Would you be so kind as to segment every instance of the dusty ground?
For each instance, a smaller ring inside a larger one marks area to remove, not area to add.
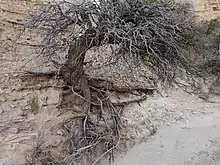
[[[33,37],[30,33],[25,33],[16,43],[16,47],[13,43],[22,30],[22,26],[24,21],[24,13],[35,4],[35,0],[0,0],[0,94],[0,164],[8,163],[21,164],[25,162],[25,159],[36,146],[39,139],[44,141],[43,146],[45,151],[49,150],[54,155],[59,155],[66,138],[65,133],[60,127],[59,123],[66,119],[75,115],[73,110],[63,110],[56,107],[59,99],[60,87],[63,81],[53,78],[52,79],[37,77],[27,77],[22,74],[24,69],[28,70],[43,71],[53,69],[50,64],[42,66],[37,65],[39,61],[34,60],[30,61],[34,57],[33,50],[38,43],[37,37]],[[194,140],[199,139],[198,135],[204,135],[204,142],[214,139],[208,137],[212,132],[208,133],[203,130],[216,132],[212,134],[217,136],[216,128],[213,123],[213,118],[220,108],[218,103],[211,103],[205,102],[196,96],[190,95],[179,90],[170,92],[169,95],[165,94],[161,96],[157,94],[151,96],[145,101],[138,104],[130,104],[124,111],[123,119],[127,126],[127,130],[122,131],[126,138],[126,144],[119,146],[118,154],[122,153],[132,146],[147,140],[155,127],[162,126],[158,134],[146,144],[150,144],[154,147],[157,147],[156,142],[160,142],[161,139],[164,139],[160,152],[170,151],[160,159],[168,159],[175,150],[170,148],[168,144],[172,145],[177,138],[183,139],[182,144],[188,145],[187,140],[189,129],[181,129],[182,124],[172,127],[179,122],[192,122],[192,130],[196,130],[195,125],[203,121],[199,119],[201,117],[205,117],[209,128],[205,125],[201,125],[202,129],[198,133],[192,134]],[[138,157],[134,156],[131,151],[131,158],[133,158],[138,162],[139,159],[148,159],[145,155]],[[143,145],[144,149],[140,149],[143,154],[149,151],[144,143]],[[199,157],[193,157],[192,161],[200,161]],[[155,155],[151,157],[156,159],[158,154],[155,150]],[[218,102],[219,98],[216,97],[211,99]],[[194,120],[194,116],[198,116],[198,120]],[[203,141],[200,142],[201,148],[203,145]],[[72,109],[79,110],[77,106]],[[164,125],[171,128],[163,128]],[[117,162],[123,162],[126,158]],[[191,152],[194,152],[192,145]],[[134,152],[139,150],[134,148]],[[43,139],[40,138],[42,134]],[[200,155],[205,154],[201,152]],[[196,151],[202,151],[202,149]]]
[[[193,107],[197,109],[202,114],[198,114],[191,117],[190,120],[184,120],[176,123],[170,127],[166,127],[162,126],[155,136],[151,138],[146,142],[136,146],[129,151],[126,155],[119,158],[115,161],[114,165],[175,165],[220,165],[220,131],[219,133],[220,125],[220,104],[204,104],[199,106],[195,101],[192,106],[191,102],[184,102],[185,106]],[[205,111],[201,110],[206,107]]]

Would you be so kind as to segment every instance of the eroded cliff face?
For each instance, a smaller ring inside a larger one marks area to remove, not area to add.
[[[196,13],[199,17],[199,19],[204,19],[208,20],[219,17],[220,15],[220,0],[187,0],[192,3],[196,12]]]
[[[40,85],[42,87],[51,82],[51,80],[39,78],[24,77],[22,73],[24,67],[28,70],[40,70],[40,67],[35,68],[33,64],[39,63],[35,60],[30,61],[32,59],[34,59],[34,50],[39,43],[39,36],[33,33],[25,32],[23,30],[23,25],[25,21],[25,16],[28,10],[32,10],[37,4],[38,0],[0,0],[0,164],[24,164],[27,150],[31,149],[32,150],[38,136],[44,125],[46,132],[49,136],[46,136],[52,144],[61,141],[62,137],[58,134],[52,135],[49,130],[54,124],[63,121],[62,117],[57,116],[59,112],[56,108],[59,96],[59,89],[48,87],[50,88],[37,89],[36,87]],[[38,108],[38,114],[32,112],[33,108],[33,97]],[[51,99],[47,101],[47,105],[43,106],[42,100],[47,97]],[[26,65],[29,60],[30,62],[30,64]]]
[[[0,52],[0,57],[7,58],[10,56],[12,58],[18,58],[20,62],[21,60],[26,58],[29,56],[36,45],[36,39],[35,37],[31,37],[31,33],[23,33],[23,24],[24,24],[27,12],[33,8],[36,5],[37,1],[35,0],[0,0],[0,45],[1,43]],[[25,34],[20,36],[19,38],[19,34]],[[15,45],[16,40],[16,47],[12,46]]]

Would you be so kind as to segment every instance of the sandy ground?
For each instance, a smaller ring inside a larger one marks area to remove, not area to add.
[[[220,109],[220,105],[217,105],[208,109],[205,114],[197,116],[197,115],[191,118],[190,121],[183,121],[177,122],[174,126],[166,127],[162,126],[156,134],[156,135],[146,142],[136,146],[128,151],[126,155],[118,158],[113,165],[220,165]]]

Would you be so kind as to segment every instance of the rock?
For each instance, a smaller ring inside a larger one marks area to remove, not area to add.
[[[7,130],[11,133],[16,134],[19,132],[18,128],[9,128],[9,130]]]
[[[10,104],[11,109],[12,108],[16,108],[16,105],[12,104]]]
[[[41,100],[42,100],[42,106],[47,106],[48,105],[47,100],[48,100],[48,96],[44,96]]]
[[[170,123],[166,123],[167,126],[171,126],[171,124]]]
[[[57,135],[63,136],[64,134],[65,133],[61,130],[58,130],[57,133]]]
[[[14,74],[13,77],[17,77],[18,75],[19,74]]]

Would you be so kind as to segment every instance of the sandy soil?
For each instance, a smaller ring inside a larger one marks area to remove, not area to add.
[[[115,161],[114,165],[173,165],[220,165],[220,131],[219,133],[220,125],[220,104],[215,104],[217,105],[211,107],[206,110],[204,114],[200,115],[196,115],[192,117],[189,121],[183,121],[177,122],[174,126],[166,127],[162,126],[156,134],[146,142],[136,146],[129,151],[125,156],[120,157]]]

